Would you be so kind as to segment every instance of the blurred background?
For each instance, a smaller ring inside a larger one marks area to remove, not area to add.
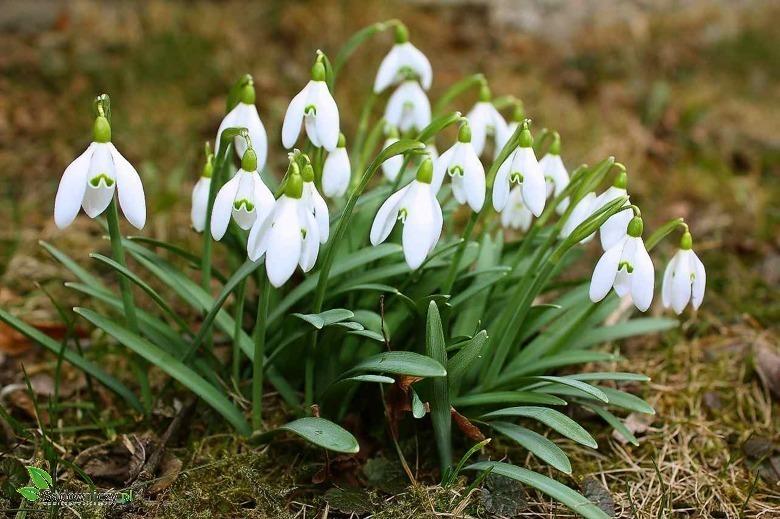
[[[780,305],[780,116],[780,3],[775,1],[669,0],[612,2],[608,0],[419,0],[396,2],[378,0],[131,2],[2,0],[0,20],[0,304],[29,321],[45,324],[56,317],[36,283],[58,284],[64,274],[40,251],[36,240],[44,238],[82,257],[101,232],[98,225],[83,216],[65,232],[57,231],[52,220],[53,199],[63,169],[90,141],[92,98],[101,91],[111,94],[114,143],[140,171],[150,201],[146,235],[183,241],[196,239],[189,229],[189,196],[201,168],[203,141],[214,139],[229,86],[244,72],[254,75],[259,111],[269,133],[269,167],[280,176],[287,158],[280,142],[280,125],[289,100],[306,83],[316,48],[333,56],[353,32],[376,21],[398,18],[408,25],[412,40],[433,62],[432,99],[465,75],[483,71],[496,96],[510,94],[522,99],[536,130],[549,126],[562,135],[562,155],[569,169],[613,155],[629,168],[629,189],[652,228],[675,216],[684,216],[692,228],[697,251],[708,268],[708,292],[701,312],[672,334],[624,346],[630,361],[653,373],[658,421],[642,430],[653,450],[678,441],[690,450],[674,451],[658,463],[667,484],[687,488],[685,479],[717,467],[724,470],[715,480],[692,483],[692,496],[716,481],[734,485],[721,499],[740,499],[750,490],[750,471],[758,466],[767,485],[758,490],[777,496],[780,462],[765,469],[740,445],[757,435],[778,452],[777,406],[771,395],[780,396],[780,359],[776,352]],[[393,43],[389,32],[361,47],[344,69],[335,93],[349,140],[379,62]],[[622,459],[619,445],[611,461],[631,466],[639,486],[648,463]],[[0,356],[19,339],[0,328]],[[728,449],[741,451],[745,462],[732,472]],[[467,111],[476,98],[474,93],[452,108]],[[647,483],[651,503],[660,490]],[[673,248],[665,247],[659,257],[668,258]],[[702,448],[690,451],[691,440]]]

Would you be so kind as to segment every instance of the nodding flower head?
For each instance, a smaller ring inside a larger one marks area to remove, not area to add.
[[[330,152],[334,151],[337,147],[340,133],[339,113],[338,108],[325,80],[325,69],[320,55],[313,66],[311,79],[306,85],[292,100],[289,105],[284,119],[282,131],[282,141],[284,146],[289,149],[294,146],[303,125],[308,138],[315,147],[323,147]]]
[[[421,130],[431,123],[431,107],[427,96],[417,81],[407,80],[400,84],[390,97],[386,107],[384,116],[387,123],[398,128],[399,132],[407,132],[411,130]]]
[[[600,228],[600,238],[602,247],[605,251],[625,237],[627,227],[632,218],[631,211],[620,211],[609,218]],[[596,203],[596,210],[597,210],[614,200],[627,195],[627,174],[622,165],[618,165],[621,169],[612,186],[605,191],[598,199]],[[625,205],[630,205],[630,201],[627,200]]]
[[[113,198],[115,190],[118,195],[120,208],[127,219],[135,228],[142,229],[145,223],[146,215],[145,196],[140,178],[136,170],[120,153],[111,141],[111,128],[108,119],[102,114],[95,119],[93,130],[93,143],[64,170],[55,199],[54,216],[55,223],[61,230],[72,223],[81,206],[89,217],[94,218],[104,212]]]
[[[348,188],[351,176],[351,167],[348,152],[347,154],[345,137],[341,133],[336,149],[328,154],[323,166],[322,177],[322,186],[323,194],[330,198],[335,198],[344,196]]]
[[[499,147],[505,142],[507,135],[507,124],[502,116],[491,102],[491,93],[487,84],[483,84],[480,91],[479,99],[472,109],[466,116],[470,125],[472,136],[472,144],[477,154],[481,156],[486,148],[486,142],[488,138],[492,136],[497,155]]]
[[[208,206],[209,195],[211,187],[211,179],[213,172],[214,155],[208,152],[208,144],[207,146],[207,157],[200,177],[193,188],[191,200],[191,222],[194,229],[198,232],[203,232],[205,228]]]
[[[665,270],[662,283],[662,303],[665,308],[672,308],[677,315],[681,314],[689,302],[695,311],[699,308],[703,300],[706,282],[706,272],[703,264],[692,249],[692,238],[690,233],[686,230],[682,237],[679,249],[670,261]]]
[[[432,69],[429,59],[408,40],[408,32],[404,26],[399,24],[396,28],[396,43],[380,64],[374,83],[374,92],[379,93],[391,86],[405,80],[414,80],[419,82],[426,91],[430,88],[432,81]]]
[[[544,208],[546,199],[546,187],[545,180],[532,148],[533,142],[527,121],[520,135],[520,146],[513,151],[501,165],[498,170],[494,183],[492,197],[493,205],[496,211],[501,212],[508,201],[511,184],[518,184],[522,186],[521,191],[524,205],[536,216],[540,216]]]
[[[484,204],[486,184],[484,168],[471,143],[471,134],[468,122],[464,122],[459,131],[458,141],[451,147],[435,159],[432,186],[434,193],[438,192],[446,176],[451,177],[453,195],[460,204],[468,203],[473,211],[479,212]]]
[[[557,132],[553,132],[553,142],[548,151],[539,161],[539,165],[547,184],[547,197],[558,197],[568,185],[570,180],[569,175],[562,160],[560,153],[560,138]],[[561,215],[569,205],[568,197],[556,205],[556,212]]]
[[[248,75],[242,78],[239,95],[238,102],[223,119],[219,127],[215,143],[216,154],[225,143],[221,141],[223,132],[228,128],[246,128],[250,138],[251,146],[256,153],[258,164],[258,170],[262,171],[266,164],[268,145],[267,133],[255,105],[255,90],[252,77]],[[249,146],[247,140],[239,135],[234,138],[233,143],[237,157],[243,157]]]

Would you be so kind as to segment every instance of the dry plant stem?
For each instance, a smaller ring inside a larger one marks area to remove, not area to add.
[[[126,267],[125,257],[120,228],[116,198],[112,198],[106,214],[113,259],[122,266]],[[127,277],[119,275],[119,281],[126,323],[131,332],[138,333],[138,325],[131,284]],[[131,364],[139,384],[144,409],[148,413],[152,406],[152,397],[147,374],[147,363],[139,356],[134,353],[131,357]]]
[[[259,296],[257,306],[257,317],[253,335],[254,350],[252,388],[252,426],[254,430],[260,430],[262,426],[262,404],[264,375],[263,371],[264,367],[264,355],[266,335],[266,329],[268,309],[268,302],[270,295],[270,282],[258,271],[257,279]]]

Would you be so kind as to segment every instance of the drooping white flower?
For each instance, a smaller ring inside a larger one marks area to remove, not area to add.
[[[472,144],[479,157],[484,153],[486,141],[488,137],[493,137],[495,148],[497,149],[504,144],[508,136],[507,131],[507,125],[503,117],[494,106],[491,101],[491,94],[487,85],[483,85],[480,91],[480,96],[478,101],[466,116],[469,122],[472,133]]]
[[[402,153],[389,158],[382,163],[382,170],[385,177],[392,182],[394,182],[400,173],[402,166],[403,168],[404,157]],[[385,149],[399,140],[397,133],[396,131],[395,134],[392,134],[385,140],[383,149]]]
[[[406,79],[418,78],[423,87],[428,91],[432,82],[432,68],[429,60],[424,54],[408,41],[408,32],[404,26],[396,25],[396,43],[380,64],[374,83],[374,93],[380,93],[388,87]]]
[[[93,141],[82,154],[75,159],[65,170],[61,179],[55,199],[54,220],[58,228],[63,229],[72,223],[81,206],[89,217],[94,218],[102,213],[109,205],[116,191],[118,195],[119,205],[128,222],[139,229],[144,227],[146,216],[145,196],[140,178],[136,170],[120,153],[111,141],[111,129],[107,119],[98,115],[93,126]]]
[[[523,203],[536,217],[540,216],[544,208],[546,199],[546,184],[532,147],[533,140],[526,124],[520,135],[520,146],[514,150],[500,166],[494,181],[492,196],[493,205],[496,211],[501,212],[508,201],[511,184],[516,183],[522,186]]]
[[[330,198],[335,198],[343,196],[346,192],[351,178],[351,167],[349,157],[345,147],[345,138],[341,133],[336,150],[329,153],[323,165],[322,178],[322,184],[323,194]]]
[[[273,195],[263,182],[257,170],[257,159],[253,149],[249,148],[243,155],[241,167],[235,175],[221,187],[215,198],[212,211],[211,228],[212,237],[216,240],[220,240],[224,235],[232,217],[239,226],[245,230],[250,229],[257,219],[263,219],[271,210],[274,203]]]
[[[251,260],[256,261],[264,255],[267,275],[272,285],[279,288],[294,274],[297,265],[304,272],[308,272],[314,266],[319,252],[320,240],[318,227],[313,214],[302,198],[303,184],[300,174],[294,171],[288,178],[284,193],[275,202],[271,211],[262,218],[256,220],[250,232],[247,245],[248,255]]]
[[[433,174],[433,165],[431,159],[425,159],[420,166],[415,179],[388,198],[380,207],[375,217],[370,233],[370,242],[375,246],[385,241],[390,234],[398,219],[404,224],[402,242],[405,259],[411,269],[417,269],[436,245],[441,234],[443,223],[442,211],[431,185]]]
[[[318,191],[314,181],[314,172],[312,166],[308,164],[302,169],[301,176],[303,181],[302,194],[302,203],[312,214],[318,227],[318,234],[320,243],[326,243],[329,236],[329,217],[327,205],[325,201]]]
[[[570,180],[569,175],[560,156],[560,139],[556,131],[554,134],[554,140],[548,152],[538,162],[547,183],[547,196],[555,198],[559,196],[568,185]],[[562,215],[568,206],[569,201],[567,197],[556,206],[556,212]]]
[[[626,235],[619,241],[607,249],[596,264],[592,278],[589,293],[590,298],[594,303],[602,300],[613,287],[618,296],[630,295],[635,306],[641,311],[645,311],[649,308],[653,298],[654,282],[654,269],[652,261],[641,237],[643,227],[641,218],[633,217],[628,226]]]
[[[452,178],[452,190],[454,198],[461,204],[468,203],[474,212],[479,212],[484,204],[486,183],[484,168],[471,143],[471,134],[467,121],[460,128],[457,142],[440,156],[434,160],[434,166],[432,188],[434,194],[438,192],[447,173]]]
[[[628,224],[632,217],[630,211],[620,211],[609,218],[600,228],[600,239],[603,250],[607,250],[613,245],[621,240],[625,235]],[[615,199],[626,196],[627,176],[625,171],[621,171],[612,186],[599,196],[594,210],[598,210]],[[627,200],[625,205],[630,205],[630,201]]]
[[[690,301],[692,307],[697,310],[701,304],[704,296],[706,281],[706,272],[703,264],[692,249],[692,241],[690,233],[686,232],[683,236],[680,248],[670,261],[665,270],[662,283],[662,303],[665,308],[672,308],[679,316]]]
[[[336,149],[340,133],[339,112],[335,101],[329,90],[326,82],[324,65],[318,60],[312,68],[312,78],[307,84],[292,100],[289,105],[284,119],[282,131],[282,142],[286,148],[291,149],[297,140],[303,124],[308,138],[315,147],[323,147],[330,152]]]
[[[598,209],[597,204],[597,195],[593,192],[589,192],[575,205],[569,214],[561,229],[561,237],[566,238],[582,223],[588,218]],[[595,231],[581,240],[580,243],[586,243],[592,240],[595,235]]]
[[[529,209],[524,205],[522,195],[522,190],[521,186],[517,185],[511,189],[509,196],[509,201],[500,213],[502,226],[506,228],[517,229],[527,231],[532,223],[533,215]]]
[[[191,206],[191,222],[194,229],[198,232],[202,232],[205,228],[207,216],[209,195],[211,184],[211,178],[213,171],[213,155],[209,155],[200,178],[193,187]]]
[[[258,157],[258,170],[262,171],[266,164],[268,145],[266,131],[255,105],[255,89],[249,76],[247,82],[241,89],[238,103],[223,119],[219,127],[215,143],[215,148],[220,148],[222,144],[221,140],[222,134],[227,128],[246,128],[249,134],[251,145]],[[234,139],[234,148],[238,157],[243,157],[248,147],[246,139],[237,135]]]
[[[421,130],[431,123],[431,106],[426,94],[417,81],[413,80],[407,80],[400,84],[390,97],[386,107],[384,117],[387,123],[398,128],[401,133],[414,129]]]

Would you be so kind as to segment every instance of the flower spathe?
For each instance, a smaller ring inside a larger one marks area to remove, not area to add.
[[[407,80],[400,84],[390,97],[386,107],[384,116],[387,123],[398,128],[401,133],[415,129],[420,131],[431,123],[431,106],[426,94],[417,81],[413,80]]]
[[[511,189],[509,196],[509,200],[500,215],[502,227],[512,229],[518,229],[526,232],[531,226],[533,215],[529,209],[524,205],[522,195],[522,190],[521,186],[517,185]]]
[[[239,101],[223,119],[219,127],[215,143],[215,147],[219,149],[222,144],[221,140],[223,132],[228,128],[246,128],[250,138],[251,145],[257,155],[258,170],[262,171],[266,164],[268,145],[267,133],[255,105],[255,92],[253,84],[249,82],[242,87]],[[234,148],[238,157],[243,157],[248,147],[246,139],[237,135],[234,139]]]
[[[418,78],[423,87],[428,91],[432,82],[432,69],[430,61],[422,52],[409,42],[405,28],[396,30],[396,43],[382,61],[377,72],[374,84],[374,92],[379,93],[391,86],[411,76]]]
[[[335,101],[327,86],[323,64],[317,60],[312,70],[312,78],[302,90],[291,100],[285,115],[282,131],[282,141],[285,148],[291,149],[295,144],[303,125],[308,138],[315,147],[323,147],[330,152],[336,149],[340,133],[339,112]]]
[[[638,217],[633,217],[629,224],[627,233],[621,240],[605,251],[595,266],[590,286],[589,293],[591,301],[596,302],[601,301],[613,287],[619,297],[630,295],[635,306],[641,311],[645,311],[649,308],[653,298],[654,282],[654,269],[652,261],[641,238],[642,228],[642,220]]]
[[[351,167],[349,157],[345,147],[345,140],[343,134],[341,134],[338,145],[335,151],[329,153],[323,165],[322,178],[322,186],[323,194],[330,198],[342,197],[346,193],[351,177]]]
[[[262,219],[270,212],[274,203],[273,195],[263,182],[257,170],[256,154],[250,147],[242,158],[242,166],[232,178],[222,186],[215,198],[213,205],[210,230],[213,238],[218,241],[223,237],[228,227],[231,218],[244,230],[250,229],[258,218]]]
[[[501,212],[507,204],[511,184],[520,184],[524,204],[535,216],[539,217],[544,209],[547,196],[545,180],[535,156],[532,146],[533,141],[527,126],[522,131],[520,137],[520,146],[514,150],[500,166],[494,181],[492,196],[493,205],[496,211]]]
[[[699,308],[703,300],[706,282],[706,272],[703,264],[691,248],[691,241],[690,234],[686,232],[682,240],[681,247],[670,261],[665,270],[662,283],[662,303],[665,308],[672,308],[677,315],[681,314],[689,302],[695,311]]]
[[[443,219],[441,208],[431,185],[433,173],[433,165],[431,159],[425,159],[419,167],[416,178],[388,198],[380,207],[373,222],[370,233],[370,242],[375,246],[385,241],[399,219],[403,225],[402,244],[406,262],[411,269],[417,269],[436,245],[442,231]]]
[[[262,219],[257,219],[250,232],[247,245],[248,256],[253,261],[258,261],[264,254],[267,276],[272,285],[278,288],[288,281],[298,265],[303,272],[308,272],[314,265],[318,256],[320,240],[318,226],[312,213],[302,199],[303,183],[299,174],[295,171],[288,179],[285,191],[274,204],[272,210]]]
[[[433,172],[432,191],[437,194],[447,174],[451,177],[453,197],[461,204],[467,203],[474,212],[479,212],[484,204],[486,184],[484,168],[471,143],[471,137],[467,122],[460,128],[458,140],[455,144],[435,159]]]
[[[58,228],[63,229],[72,223],[81,206],[89,217],[94,218],[104,212],[117,192],[120,207],[128,222],[139,230],[145,226],[146,214],[145,196],[140,178],[136,170],[120,153],[111,141],[111,130],[107,118],[100,116],[96,118],[93,130],[94,141],[65,170],[60,181],[55,199],[54,220]]]

